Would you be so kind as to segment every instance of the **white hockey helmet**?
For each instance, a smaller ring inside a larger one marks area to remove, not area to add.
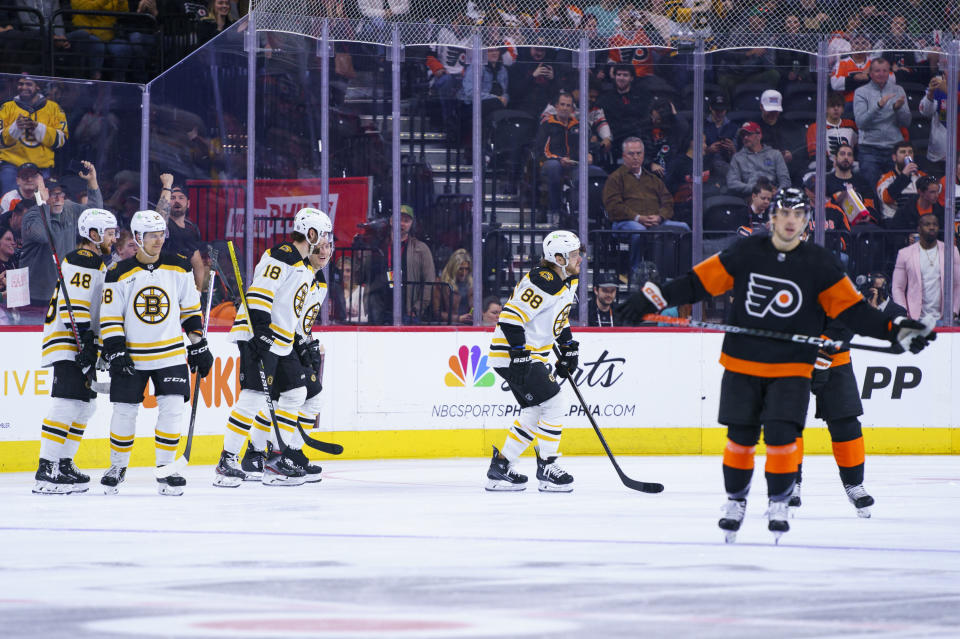
[[[546,261],[561,267],[564,269],[569,262],[569,257],[571,253],[578,252],[582,250],[582,243],[576,234],[572,232],[563,230],[558,230],[550,233],[545,237],[542,244],[544,257]],[[560,264],[557,259],[558,254],[565,258],[564,264]]]
[[[110,211],[100,208],[90,208],[83,211],[79,217],[78,222],[78,232],[81,237],[96,244],[102,243],[106,230],[113,228],[116,229],[118,225],[115,216]],[[96,230],[100,236],[100,240],[94,240],[90,235],[91,230]]]
[[[321,239],[331,239],[332,235],[333,226],[331,221],[327,214],[318,209],[309,207],[300,209],[297,213],[294,219],[294,231],[304,235],[307,239],[308,244],[311,248],[317,245]],[[312,229],[317,232],[317,242],[310,243],[308,231]]]
[[[162,215],[155,211],[151,210],[142,210],[136,212],[132,217],[130,225],[131,232],[136,243],[143,249],[143,243],[142,239],[145,233],[151,232],[162,231],[167,232],[167,224]]]

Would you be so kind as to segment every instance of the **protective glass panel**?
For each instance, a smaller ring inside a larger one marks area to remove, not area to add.
[[[218,269],[214,298],[213,325],[229,325],[234,317],[233,302],[238,302],[236,280],[226,246],[226,240],[233,241],[243,277],[247,279],[247,237],[253,237],[246,224],[247,118],[248,73],[245,40],[247,21],[242,19],[153,81],[150,86],[150,149],[147,179],[148,206],[168,215],[182,232],[171,233],[164,250],[175,250],[191,257],[199,285],[205,290],[208,271]]]
[[[0,230],[4,230],[0,242],[0,324],[41,324],[57,284],[57,273],[51,262],[51,248],[41,220],[36,197],[37,191],[55,216],[66,212],[74,217],[88,207],[105,207],[122,219],[125,212],[138,206],[142,89],[140,85],[106,82],[77,81],[29,76],[0,75],[0,92],[9,98],[2,104],[3,140],[0,149]],[[76,248],[77,229],[53,226],[59,260]],[[28,281],[7,271],[16,268],[29,269]],[[29,306],[10,306],[25,294]]]

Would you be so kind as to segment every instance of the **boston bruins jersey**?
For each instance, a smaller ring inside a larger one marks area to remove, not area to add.
[[[512,346],[524,346],[530,351],[533,358],[547,363],[552,346],[565,330],[569,337],[569,312],[574,301],[578,280],[574,277],[563,280],[551,268],[537,267],[522,278],[515,288],[510,298],[503,307],[490,347],[489,360],[492,367],[507,367],[510,361],[509,350]]]
[[[324,278],[323,271],[319,269],[316,273],[312,284],[308,292],[305,304],[305,310],[303,318],[297,328],[297,333],[310,338],[313,327],[320,313],[321,307],[327,296],[327,285]]]
[[[92,327],[95,332],[99,330],[100,303],[106,267],[101,256],[93,251],[86,249],[79,249],[70,253],[63,259],[61,267],[77,327],[81,335]],[[44,323],[42,350],[42,366],[51,366],[58,361],[73,361],[78,351],[74,335],[71,329],[68,308],[58,284],[54,290]]]
[[[295,333],[300,328],[308,308],[307,300],[310,288],[314,281],[314,272],[301,256],[298,249],[291,243],[284,242],[266,251],[256,267],[253,280],[247,290],[246,297],[254,325],[268,327],[275,342],[270,352],[283,357],[291,352]],[[229,338],[233,342],[249,340],[252,336],[247,321],[245,309],[241,308],[230,331]]]
[[[107,272],[103,292],[103,306],[100,319],[101,337],[106,348],[110,347],[111,340],[123,339],[128,353],[138,370],[154,370],[186,363],[183,331],[202,333],[201,304],[188,257],[178,254],[161,253],[159,260],[152,264],[143,264],[134,256],[111,267]]]
[[[845,274],[837,260],[827,249],[809,242],[802,242],[791,251],[781,252],[774,246],[770,236],[765,234],[745,237],[722,252],[696,265],[691,273],[662,286],[662,291],[667,303],[672,306],[698,301],[733,290],[733,298],[728,317],[729,323],[738,326],[802,335],[820,336],[827,318],[837,318],[856,333],[882,339],[888,338],[889,319],[868,305]],[[728,332],[724,337],[720,362],[728,371],[761,377],[811,377],[818,347],[798,342],[776,340]]]

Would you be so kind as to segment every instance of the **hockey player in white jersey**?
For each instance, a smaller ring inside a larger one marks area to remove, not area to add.
[[[110,395],[113,411],[110,427],[111,466],[101,479],[106,494],[115,494],[124,478],[134,442],[137,416],[148,381],[152,383],[159,411],[155,429],[156,463],[158,467],[172,463],[176,455],[183,418],[183,411],[190,394],[188,366],[197,369],[199,377],[206,377],[214,363],[202,331],[201,306],[189,259],[182,255],[162,252],[168,225],[156,211],[137,211],[131,221],[131,232],[139,248],[135,256],[117,263],[106,272],[100,321],[105,361],[109,364],[112,381]],[[160,495],[182,495],[187,480],[175,473],[157,480]],[[183,333],[187,334],[190,344],[185,349]]]
[[[334,247],[332,239],[322,239],[308,256],[310,267],[315,271],[314,280],[307,295],[303,320],[297,326],[293,349],[305,371],[306,398],[298,413],[298,420],[304,431],[312,429],[320,410],[322,383],[322,361],[319,342],[312,337],[312,329],[327,295],[327,287],[322,269],[326,267],[332,257]],[[279,447],[274,434],[267,409],[262,407],[255,418],[247,448],[241,461],[241,468],[246,475],[246,481],[261,481],[265,454],[276,455]],[[321,481],[322,466],[311,463],[303,451],[304,442],[299,430],[283,425],[282,429],[288,437],[289,456],[298,467],[305,472],[306,483]],[[274,449],[268,454],[263,448],[264,436]],[[279,401],[279,391],[274,387],[272,396],[275,402]]]
[[[237,457],[248,435],[256,452],[265,450],[268,430],[254,427],[256,414],[266,405],[259,372],[261,362],[272,392],[277,394],[276,415],[278,426],[290,444],[299,419],[299,412],[307,397],[307,375],[294,346],[297,334],[309,309],[308,298],[316,277],[306,258],[314,248],[331,237],[332,225],[328,216],[315,208],[304,208],[296,214],[290,241],[281,243],[266,251],[257,265],[246,295],[251,316],[249,320],[241,307],[228,338],[236,342],[240,351],[240,377],[241,391],[227,422],[223,450],[216,471],[214,486],[237,487],[246,477]],[[286,451],[272,456],[264,461],[261,480],[264,485],[289,486],[302,485],[306,480],[306,473],[297,463],[295,448],[284,448],[284,442],[278,442],[279,448]]]
[[[33,492],[40,494],[85,492],[89,485],[89,476],[79,471],[73,461],[88,422],[95,410],[96,393],[91,388],[91,376],[87,373],[97,362],[100,301],[106,268],[103,256],[109,256],[116,238],[117,223],[113,214],[103,209],[86,209],[78,219],[79,240],[77,249],[63,257],[61,270],[69,301],[70,311],[58,283],[54,291],[44,323],[42,350],[42,366],[54,368],[50,408],[42,423],[40,457]],[[73,314],[81,345],[79,349],[71,326],[70,309]]]
[[[525,489],[527,477],[517,472],[513,465],[536,438],[537,476],[540,492],[568,492],[573,490],[573,477],[557,464],[564,411],[559,384],[546,365],[555,342],[562,355],[555,372],[567,378],[577,369],[579,344],[573,339],[569,321],[569,312],[574,301],[582,259],[581,242],[573,232],[553,231],[543,241],[544,257],[539,265],[523,277],[502,309],[489,351],[489,361],[497,373],[506,380],[521,409],[520,415],[511,426],[502,449],[493,448],[493,455],[487,474],[489,491],[516,491]]]

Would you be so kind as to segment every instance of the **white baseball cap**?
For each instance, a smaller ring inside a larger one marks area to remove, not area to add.
[[[760,101],[763,111],[783,111],[782,102],[782,96],[779,91],[770,89],[763,92]]]

